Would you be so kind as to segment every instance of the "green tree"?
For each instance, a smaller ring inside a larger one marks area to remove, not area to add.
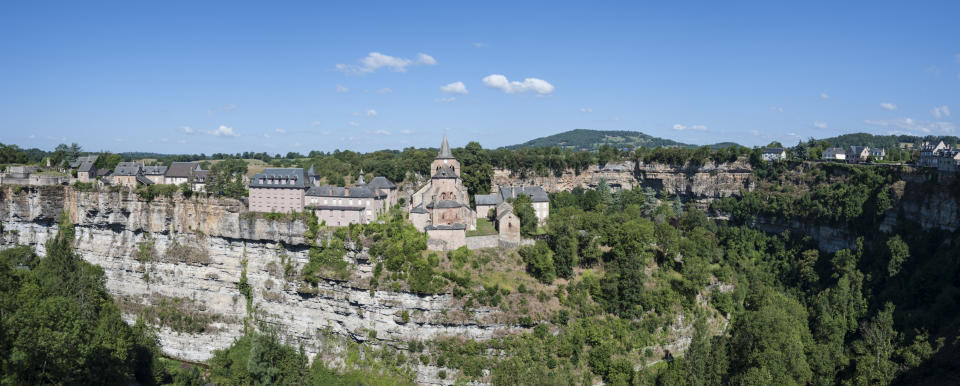
[[[904,263],[909,259],[910,255],[909,247],[898,234],[888,239],[887,243],[886,243],[890,257],[887,268],[889,276],[892,277],[899,273]]]
[[[896,374],[898,365],[892,359],[902,338],[893,326],[893,314],[895,307],[890,303],[886,303],[883,309],[867,323],[861,327],[861,339],[854,341],[852,347],[854,354],[855,367],[854,376],[854,382],[861,385],[884,384],[890,383]]]
[[[532,205],[532,200],[527,194],[518,194],[516,198],[513,202],[514,212],[520,220],[521,233],[525,236],[530,236],[536,234],[538,219]]]
[[[525,246],[520,248],[518,252],[527,266],[527,271],[530,275],[544,283],[551,283],[556,278],[556,274],[553,257],[553,253],[546,242],[539,240],[532,246]]]
[[[241,198],[247,195],[246,187],[243,181],[243,176],[247,171],[247,162],[241,159],[226,158],[212,165],[206,181],[206,190],[211,193],[228,197],[237,198]]]

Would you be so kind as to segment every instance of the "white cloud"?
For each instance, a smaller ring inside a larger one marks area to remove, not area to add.
[[[751,130],[751,134],[755,136],[760,136],[761,134],[762,133],[758,130]]]
[[[392,89],[388,88],[382,88],[376,91],[379,94],[387,94],[392,93]]]
[[[672,126],[673,130],[680,131],[690,130],[699,131],[705,131],[708,129],[706,125],[692,125],[688,126],[681,124],[675,124]]]
[[[536,78],[525,78],[523,82],[515,81],[509,81],[504,75],[494,74],[483,78],[483,83],[489,87],[501,90],[507,93],[522,93],[530,91],[540,95],[549,95],[554,91],[555,87],[546,81]]]
[[[186,144],[187,142],[186,140],[182,139],[181,139],[177,141],[177,143],[182,144]]]
[[[819,97],[822,99],[829,99],[830,97],[831,96],[824,92],[820,92]]]
[[[337,85],[336,88],[336,92],[341,93],[345,93],[349,92],[350,89],[341,85]]]
[[[465,95],[469,93],[465,85],[461,80],[456,82],[450,83],[441,87],[441,91],[448,93],[458,94]]]
[[[880,103],[880,107],[886,110],[892,111],[897,110],[897,105],[894,104],[889,102],[882,102],[884,103]]]
[[[826,124],[828,123],[816,121],[818,122],[814,122],[813,125],[816,128],[821,129],[825,129],[829,126]]]
[[[957,125],[951,122],[935,122],[919,121],[908,117],[903,118],[872,120],[865,120],[864,123],[868,125],[886,127],[890,127],[913,132],[928,133],[938,133],[951,134],[955,133],[957,129]]]
[[[219,136],[228,136],[235,137],[239,135],[230,127],[224,125],[220,125],[217,129],[208,131],[205,132],[210,135]]]
[[[311,126],[315,127],[322,126],[323,124],[323,122],[319,121],[313,121],[312,123],[311,121]]]
[[[180,131],[187,134],[192,134],[196,133],[196,130],[189,126],[184,126],[180,128]]]
[[[944,105],[945,106],[935,107],[931,110],[931,114],[936,118],[939,119],[942,117],[949,117],[951,114],[950,110],[948,106]]]
[[[441,98],[437,98],[436,97],[435,102],[442,103],[450,103],[455,101],[456,99],[456,97],[443,97]]]
[[[404,135],[408,135],[413,134],[413,131],[408,129],[405,129],[400,131],[400,133]]]
[[[477,48],[482,48],[487,46],[487,44],[483,42],[475,42],[474,41],[473,46]]]
[[[434,65],[438,62],[431,56],[423,53],[418,54],[415,60],[405,58],[395,57],[377,52],[370,52],[367,56],[359,60],[360,65],[346,64],[338,64],[334,67],[340,71],[347,73],[371,73],[381,68],[389,68],[396,72],[405,72],[407,68],[412,65]]]
[[[280,134],[284,134],[288,132],[284,129],[280,128],[275,128],[275,132],[276,132]]]
[[[379,135],[390,135],[390,132],[386,130],[380,129],[372,132],[372,134]]]
[[[773,106],[771,106],[771,110],[782,113],[784,111],[783,107]]]
[[[579,109],[580,112],[585,113],[591,113],[593,112],[592,108],[587,107],[583,107]]]
[[[347,123],[349,124],[348,125],[352,127],[357,127],[360,125],[357,122],[351,121]]]
[[[365,114],[366,114],[367,117],[376,117],[378,114],[376,110],[372,109],[368,109]]]
[[[271,137],[268,133],[264,133],[263,136],[263,137],[267,139],[271,138]]]

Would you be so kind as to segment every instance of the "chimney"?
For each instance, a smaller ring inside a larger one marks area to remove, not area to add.
[[[345,187],[344,190],[344,196],[349,196],[349,187]]]

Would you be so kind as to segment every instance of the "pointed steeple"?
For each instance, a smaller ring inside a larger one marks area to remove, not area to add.
[[[308,176],[312,176],[311,177],[316,175],[315,168],[313,164],[312,163],[308,171]]]
[[[359,177],[356,183],[357,186],[362,186],[366,185],[366,183],[364,179],[364,173],[362,169],[361,168]]]
[[[437,158],[441,159],[452,158],[453,158],[452,152],[451,152],[445,133],[442,140],[442,142],[441,147]]]

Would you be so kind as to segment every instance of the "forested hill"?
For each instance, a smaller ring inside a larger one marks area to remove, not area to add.
[[[908,143],[912,144],[916,147],[925,141],[935,142],[940,141],[951,145],[960,142],[957,136],[935,136],[931,135],[922,137],[910,135],[874,135],[866,133],[854,133],[850,134],[846,134],[835,137],[824,138],[819,141],[830,143],[833,146],[845,147],[852,146],[864,146],[886,148],[894,148],[899,147],[900,143]]]
[[[644,146],[649,147],[669,146],[690,147],[696,147],[696,145],[681,143],[673,140],[655,137],[636,131],[608,131],[581,129],[576,129],[544,137],[537,138],[520,144],[503,147],[510,150],[532,147],[551,147],[555,146],[575,150],[594,150],[603,145],[607,145],[619,148]]]

